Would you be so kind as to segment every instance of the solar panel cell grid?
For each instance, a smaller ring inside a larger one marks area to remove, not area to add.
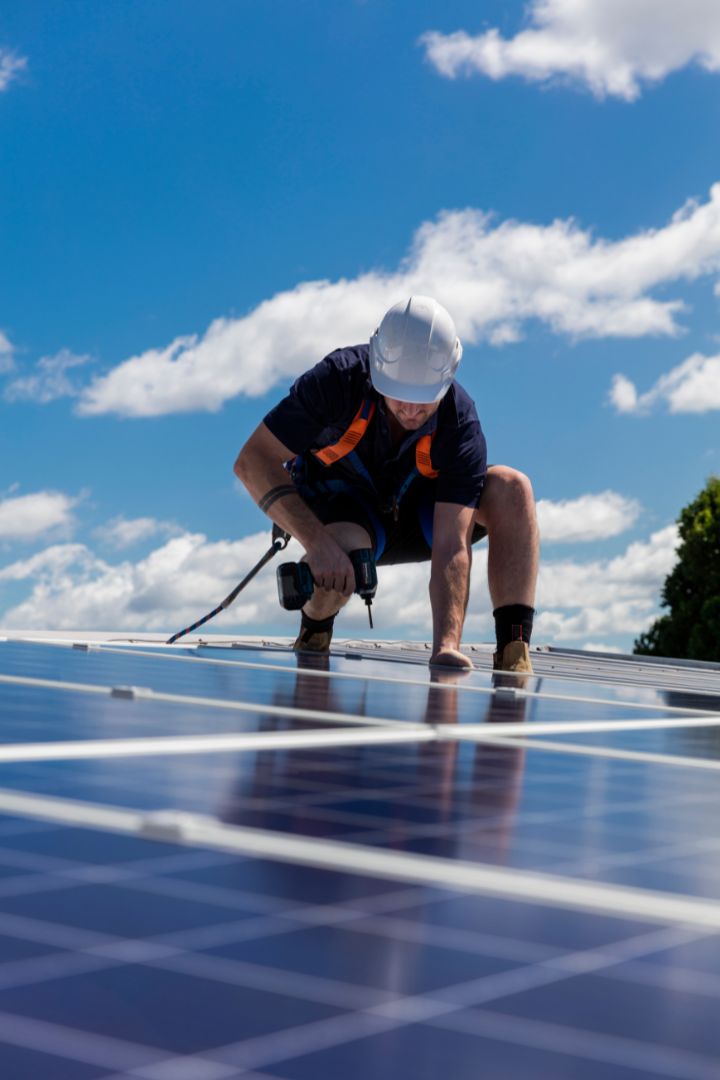
[[[431,686],[421,649],[358,650],[360,661],[338,656],[312,674],[282,650],[216,649],[84,651],[28,642],[0,644],[0,675],[97,686],[128,684],[251,707],[236,712],[194,703],[105,697],[61,686],[3,685],[0,774],[0,949],[0,1064],[8,1077],[295,1080],[473,1077],[479,1075],[562,1078],[716,1077],[720,1045],[720,906],[718,800],[712,672],[700,671],[701,691],[685,671],[682,690],[654,689],[648,670],[633,670],[634,684],[603,679],[603,665],[557,654],[540,655],[549,670],[512,694],[492,681],[481,649],[476,673],[459,686]],[[304,732],[329,727],[319,712],[344,714],[358,742],[300,748],[213,748],[209,741],[157,751],[138,743],[130,759],[121,747],[82,760],[63,744],[153,736]],[[358,740],[375,717],[409,733],[410,741],[364,746]],[[35,744],[53,743],[50,760],[28,760]],[[600,734],[582,728],[592,718],[610,726]],[[555,723],[568,730],[544,735],[541,726]],[[221,652],[228,665],[207,664]]]

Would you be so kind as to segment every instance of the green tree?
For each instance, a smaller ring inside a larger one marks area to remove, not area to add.
[[[634,652],[638,654],[720,661],[720,477],[711,477],[696,499],[682,510],[678,521],[681,543],[678,550],[678,562],[666,579],[661,596],[661,606],[669,608],[669,613],[662,616],[635,643]]]

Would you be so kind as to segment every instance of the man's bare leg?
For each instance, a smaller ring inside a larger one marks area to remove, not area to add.
[[[529,479],[519,471],[503,466],[493,466],[489,470],[480,506],[476,512],[476,521],[488,531],[488,577],[490,594],[494,610],[498,646],[493,666],[507,670],[532,672],[528,649],[534,612],[535,594],[539,560],[539,537],[533,492]]]
[[[486,486],[474,519],[488,531],[488,578],[490,595],[494,608],[515,604],[534,606],[539,559],[539,538],[534,497],[530,481],[523,473],[505,466],[493,466],[488,469]]]

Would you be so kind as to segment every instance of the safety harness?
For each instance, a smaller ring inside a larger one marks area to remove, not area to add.
[[[365,434],[375,412],[376,404],[369,398],[365,398],[349,427],[336,442],[326,447],[311,452],[315,458],[327,467],[344,458],[374,488],[374,484],[365,466],[356,452],[357,445]],[[416,441],[415,456],[415,465],[400,487],[389,508],[397,521],[400,501],[418,474],[429,479],[436,479],[440,472],[432,467],[431,449],[436,430],[432,432],[422,436]]]

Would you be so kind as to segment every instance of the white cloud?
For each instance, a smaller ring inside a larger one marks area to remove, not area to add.
[[[36,374],[16,379],[7,386],[4,392],[5,399],[9,401],[25,400],[46,404],[61,397],[79,395],[79,387],[68,377],[67,372],[72,369],[87,364],[92,360],[89,356],[77,356],[65,348],[55,355],[42,358],[36,363]]]
[[[637,411],[638,405],[638,396],[636,388],[634,384],[622,374],[616,374],[613,379],[609,395],[609,399],[619,413],[629,413]]]
[[[19,56],[15,53],[5,48],[0,47],[0,92],[5,91],[11,82],[27,65],[27,58]]]
[[[636,634],[645,630],[656,613],[662,584],[675,563],[678,540],[677,525],[670,525],[652,534],[648,541],[631,543],[623,554],[614,558],[581,563],[568,560],[541,563],[538,592],[537,639],[550,641],[577,640],[609,634]]]
[[[138,562],[124,561],[112,564],[81,544],[55,545],[34,556],[0,569],[0,584],[4,581],[32,581],[30,597],[2,616],[2,625],[19,629],[112,629],[173,631],[193,622],[220,602],[269,547],[269,531],[235,541],[208,541],[204,535],[186,533],[169,541]],[[381,586],[373,609],[380,637],[388,637],[397,626],[416,628],[418,637],[426,634],[430,626],[427,592],[429,569],[428,564],[380,569]],[[293,541],[285,552],[246,587],[235,603],[207,628],[216,632],[239,626],[249,633],[262,632],[268,622],[287,622],[286,635],[295,633],[298,622],[297,613],[283,613],[278,603],[274,569],[281,561],[297,560],[302,550]],[[365,605],[355,596],[342,616],[341,636],[367,635],[368,620]],[[482,554],[478,565],[485,566]]]
[[[268,531],[236,541],[211,542],[199,534],[185,534],[169,541],[139,562],[108,563],[82,544],[61,544],[0,570],[0,582],[31,582],[29,597],[1,616],[2,625],[13,629],[172,631],[194,622],[223,598],[269,547]],[[674,525],[654,533],[648,541],[632,543],[622,555],[608,560],[542,562],[534,641],[581,643],[608,635],[637,634],[646,629],[656,612],[660,588],[675,559],[678,532]],[[374,610],[376,640],[406,638],[426,640],[432,635],[428,594],[429,563],[382,568]],[[252,634],[266,633],[270,625],[283,625],[283,634],[295,634],[298,623],[297,613],[283,613],[278,605],[273,565],[255,578],[232,607],[207,627],[215,633],[236,629]],[[487,588],[487,544],[475,550],[465,641],[493,639],[492,607]],[[338,637],[369,637],[366,608],[356,596],[337,622]],[[297,559],[301,551],[294,542],[278,561]]]
[[[77,408],[81,415],[155,416],[191,410],[215,411],[238,394],[258,396],[298,375],[331,348],[367,339],[388,306],[397,299],[418,292],[437,296],[452,312],[465,343],[485,341],[498,344],[520,338],[528,320],[539,320],[556,332],[576,338],[633,337],[681,332],[676,317],[684,305],[677,300],[657,299],[648,294],[656,287],[720,271],[720,184],[714,186],[706,203],[689,202],[663,227],[613,242],[597,238],[570,219],[544,226],[508,221],[495,225],[487,215],[474,210],[447,212],[418,230],[409,254],[394,273],[369,272],[351,280],[307,282],[264,302],[242,319],[216,319],[202,336],[179,337],[165,347],[150,349],[123,362],[85,388]]]
[[[421,37],[429,61],[442,76],[482,74],[496,81],[515,74],[533,82],[562,81],[586,86],[599,100],[610,95],[630,102],[638,98],[644,84],[652,84],[693,63],[712,73],[720,70],[720,6],[716,0],[587,0],[531,0],[526,27],[511,38],[503,38],[495,27],[474,37],[462,30],[447,35],[432,30]]]
[[[49,576],[56,578],[74,567],[76,571],[92,562],[92,555],[83,544],[57,544],[29,557],[12,563],[0,569],[0,581],[21,581],[41,577],[47,578]]]
[[[175,535],[183,531],[176,524],[146,517],[130,519],[119,516],[105,524],[95,529],[94,534],[101,542],[115,549],[123,549],[146,540],[159,534]]]
[[[0,540],[15,540],[28,541],[37,539],[54,530],[69,530],[73,523],[72,511],[78,500],[58,492],[46,491],[15,497],[0,499]]]
[[[634,384],[624,376],[620,374],[614,376],[610,392],[610,400],[618,412],[640,415],[647,414],[655,407],[664,402],[671,413],[702,413],[720,409],[720,354],[709,357],[701,354],[693,354],[675,368],[660,377],[652,388],[643,394],[639,394]]]
[[[609,490],[596,495],[584,495],[576,499],[555,502],[541,499],[537,504],[538,518],[542,540],[546,542],[554,541],[561,542],[591,541],[615,536],[629,528],[636,522],[641,510],[640,504],[635,500],[626,498],[615,492]]]
[[[172,539],[139,562],[124,561],[114,565],[98,557],[85,545],[58,545],[32,558],[12,564],[0,572],[0,580],[33,580],[30,596],[3,616],[4,625],[15,628],[172,630],[195,621],[219,602],[269,547],[269,533],[262,533],[236,541],[209,542],[202,534],[188,534]],[[276,588],[271,571],[253,581],[214,630],[233,624],[257,628]]]

